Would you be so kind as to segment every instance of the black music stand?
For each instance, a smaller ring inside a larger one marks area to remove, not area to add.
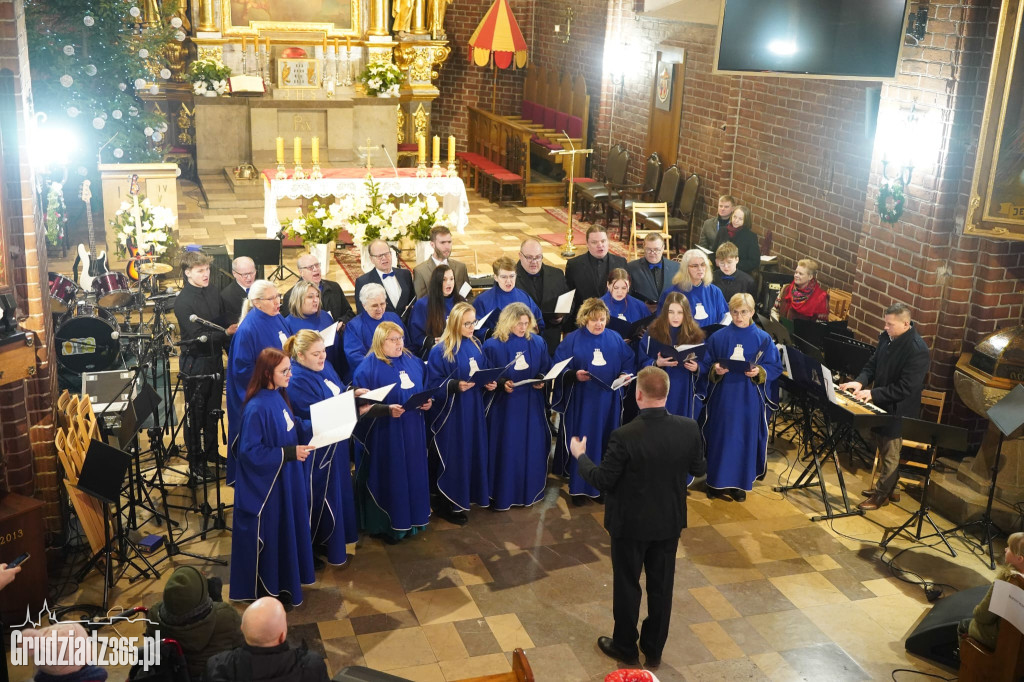
[[[94,554],[78,574],[78,581],[82,580],[94,566],[103,561],[104,580],[103,609],[108,610],[109,591],[114,585],[113,560],[116,556],[121,565],[120,574],[124,573],[130,564],[139,574],[129,579],[131,583],[141,577],[150,577],[150,570],[158,579],[161,575],[142,553],[140,549],[128,536],[121,523],[119,511],[115,513],[117,528],[116,534],[111,533],[110,504],[119,508],[123,481],[131,465],[132,458],[129,454],[93,438],[90,443],[76,487],[103,504],[105,546]],[[133,555],[143,562],[147,568],[142,567],[133,560]]]
[[[956,526],[948,532],[963,531],[973,527],[979,527],[984,531],[980,542],[987,545],[990,569],[995,570],[993,543],[994,538],[1006,534],[993,520],[991,515],[999,470],[1002,446],[1005,438],[1017,431],[1024,423],[1024,384],[1019,384],[998,402],[986,411],[990,421],[999,429],[999,439],[996,455],[991,470],[991,476],[985,511],[979,519]]]
[[[257,268],[259,278],[272,280],[276,278],[280,280],[286,279],[286,272],[289,276],[298,277],[296,273],[283,264],[282,239],[235,239],[234,244],[234,257],[248,257],[252,259]],[[277,266],[275,270],[268,276],[264,277],[264,267],[267,265]]]
[[[936,532],[925,537],[938,536],[946,546],[952,557],[957,556],[944,534],[929,514],[928,495],[931,475],[938,447],[963,453],[967,448],[968,433],[966,429],[912,418],[902,418],[900,425],[900,434],[903,439],[929,444],[927,466],[922,487],[920,506],[905,522],[887,537],[883,536],[880,546],[884,548],[897,536],[916,521],[917,528],[913,538],[918,541],[922,541],[922,527],[926,520]]]

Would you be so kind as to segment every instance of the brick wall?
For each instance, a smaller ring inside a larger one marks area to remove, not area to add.
[[[22,0],[0,0],[0,127],[3,131],[3,211],[10,241],[11,263],[19,308],[26,316],[20,326],[36,334],[39,363],[36,376],[29,380],[5,385],[0,390],[0,451],[5,469],[1,485],[10,491],[39,498],[45,502],[47,530],[54,534],[62,530],[56,474],[52,397],[56,386],[56,374],[51,372],[52,352],[47,345],[52,333],[48,297],[43,294],[47,277],[45,230],[37,229],[31,170],[27,162],[25,125],[32,112],[31,86],[23,76],[28,70],[27,45]]]

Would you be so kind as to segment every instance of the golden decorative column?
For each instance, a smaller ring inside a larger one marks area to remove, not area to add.
[[[199,19],[199,25],[197,30],[200,32],[216,32],[218,28],[215,23],[214,12],[214,4],[215,0],[200,0]]]
[[[157,4],[156,0],[145,0],[143,7],[143,25],[150,27],[160,25],[161,17],[160,10]]]
[[[370,25],[367,33],[370,36],[390,36],[387,26],[387,20],[388,16],[387,9],[387,0],[372,0],[371,10]]]
[[[414,0],[411,33],[414,35],[425,35],[428,33],[426,19],[426,0]]]

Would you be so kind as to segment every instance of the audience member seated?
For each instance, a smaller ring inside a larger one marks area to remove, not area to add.
[[[455,292],[461,292],[463,285],[467,282],[468,276],[467,268],[465,264],[450,257],[453,245],[453,240],[450,228],[440,225],[431,229],[430,242],[433,252],[428,258],[413,269],[413,280],[416,298],[422,298],[427,295],[429,287],[430,277],[436,267],[443,264],[450,267],[455,277]]]
[[[736,203],[735,199],[730,195],[721,195],[718,200],[718,214],[709,218],[703,223],[698,243],[700,247],[710,251],[714,250],[717,237],[719,232],[729,224],[733,209]]]
[[[749,210],[742,206],[738,206],[733,209],[729,223],[725,225],[725,229],[719,230],[712,250],[716,251],[721,244],[728,241],[736,244],[739,254],[738,269],[748,274],[752,274],[760,267],[760,248],[757,236],[753,231],[753,217]]]
[[[154,636],[157,630],[161,638],[174,639],[181,645],[192,680],[201,680],[209,658],[216,654],[242,645],[241,619],[234,607],[222,601],[220,580],[216,579],[209,580],[193,566],[181,566],[176,569],[169,578],[163,590],[163,600],[153,605],[148,614],[147,635]]]
[[[317,257],[309,253],[304,253],[297,258],[297,265],[300,276],[303,280],[314,285],[319,289],[321,296],[320,308],[330,314],[333,320],[340,322],[347,322],[355,315],[340,286],[337,282],[323,279],[320,265]],[[287,292],[282,302],[282,315],[288,316],[292,308],[291,300],[294,287]]]
[[[672,282],[679,269],[679,263],[665,256],[665,247],[663,235],[652,231],[644,238],[644,256],[628,263],[627,270],[631,279],[630,295],[641,300],[648,305],[649,311],[653,312],[661,295],[672,287]]]
[[[756,286],[754,278],[748,274],[737,269],[739,258],[739,253],[735,244],[731,242],[725,242],[718,247],[715,254],[717,269],[713,276],[713,283],[719,287],[726,301],[730,300],[737,293],[747,293],[756,297]]]
[[[263,597],[253,602],[245,611],[241,620],[241,627],[244,643],[237,648],[217,654],[208,661],[205,678],[207,682],[224,682],[270,680],[277,682],[328,682],[328,676],[324,660],[306,648],[305,643],[300,648],[292,648],[287,641],[287,622],[285,610],[281,602],[272,597]]]
[[[811,320],[827,322],[829,315],[829,306],[828,293],[817,281],[816,277],[819,266],[816,261],[809,259],[800,259],[795,270],[793,281],[784,287],[777,298],[771,315],[774,320]]]
[[[990,607],[993,591],[994,583],[973,611],[973,618],[962,620],[958,627],[958,632],[962,635],[967,635],[990,649],[995,649],[1000,625],[1001,617],[991,612]],[[1012,574],[1024,574],[1024,533],[1016,532],[1009,536],[1005,553],[1005,564],[998,569],[994,579],[1008,581]]]
[[[58,652],[83,649],[87,646],[85,642],[74,644],[72,640],[87,640],[88,635],[82,625],[76,622],[54,624],[40,629],[26,629],[22,631],[22,644],[26,649],[28,661],[34,659],[34,651],[42,638],[56,638]],[[102,682],[108,679],[107,670],[94,665],[71,665],[37,665],[35,674],[33,678],[34,682]]]

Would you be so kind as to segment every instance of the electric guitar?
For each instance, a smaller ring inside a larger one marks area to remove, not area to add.
[[[142,254],[138,248],[138,236],[141,232],[141,222],[142,210],[139,204],[138,197],[140,193],[140,187],[137,174],[132,174],[129,193],[133,200],[133,205],[131,212],[135,220],[136,234],[134,238],[129,236],[126,243],[126,248],[128,252],[128,262],[126,266],[126,275],[133,281],[139,281],[141,277],[138,267],[143,260],[151,261],[155,253],[154,246],[150,245],[148,254]]]
[[[107,259],[105,250],[97,257],[95,248],[93,218],[91,207],[91,201],[90,180],[84,180],[81,188],[80,197],[86,205],[89,247],[87,251],[85,245],[80,243],[77,249],[78,254],[73,265],[73,272],[82,266],[78,276],[78,284],[82,289],[91,290],[93,279],[108,272]]]

